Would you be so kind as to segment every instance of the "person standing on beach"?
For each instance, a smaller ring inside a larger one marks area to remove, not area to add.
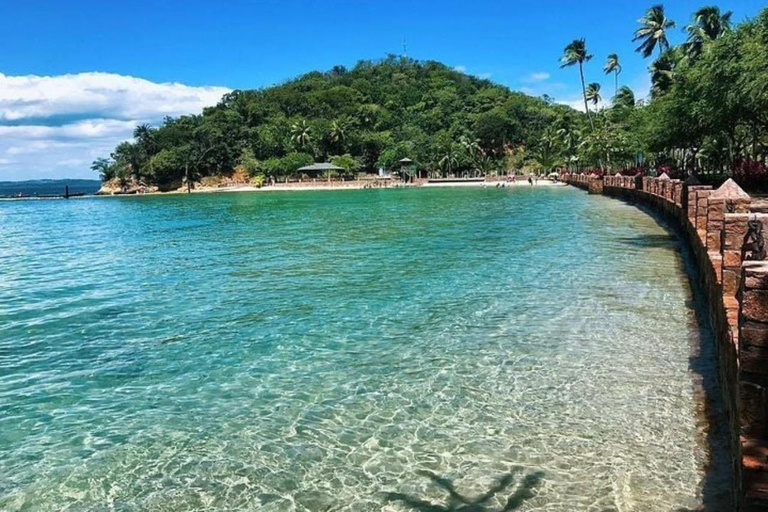
[[[529,185],[532,186],[533,186],[534,182],[533,184],[533,180],[530,175],[528,178]]]

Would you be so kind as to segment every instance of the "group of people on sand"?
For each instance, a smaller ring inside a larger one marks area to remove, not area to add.
[[[375,188],[386,188],[390,186],[390,185],[389,181],[383,180],[375,180],[374,182],[370,183],[366,183],[363,187],[364,189]]]
[[[517,182],[517,175],[511,175],[507,176],[506,180],[501,182],[497,182],[495,186],[497,188],[505,188],[507,185],[507,183],[513,184]],[[527,177],[527,181],[531,187],[532,186],[537,185],[539,177],[537,175],[529,176]]]
[[[539,179],[538,175],[532,175],[534,176],[529,175],[527,178],[529,185],[533,186],[534,184],[538,184],[538,179]],[[510,182],[515,183],[517,180],[517,175],[512,175],[507,177],[507,182]]]

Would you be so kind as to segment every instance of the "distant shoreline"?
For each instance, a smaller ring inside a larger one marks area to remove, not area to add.
[[[524,179],[520,179],[515,182],[493,181],[450,182],[407,184],[397,183],[390,186],[372,187],[370,182],[362,182],[358,181],[341,183],[337,182],[329,184],[322,182],[310,182],[283,184],[261,187],[250,185],[235,185],[228,187],[212,187],[192,189],[191,194],[237,193],[242,192],[276,192],[309,191],[369,190],[416,188],[463,188],[467,187],[484,188],[497,188],[516,187],[538,187],[565,186],[560,182],[554,182],[547,179],[541,179],[532,186]],[[187,191],[182,189],[165,192],[149,192],[141,194],[101,194],[96,197],[120,197],[162,195],[186,195]]]
[[[208,187],[192,189],[191,194],[241,193],[248,192],[285,192],[308,191],[370,190],[416,188],[464,188],[471,187],[475,188],[540,187],[565,186],[560,182],[554,182],[547,179],[541,179],[532,186],[524,179],[519,179],[515,182],[493,181],[441,182],[409,184],[398,183],[387,186],[371,186],[371,182],[334,182],[330,184],[323,182],[311,182],[280,184],[263,187],[258,187],[251,185],[235,185],[227,187]],[[181,189],[164,192],[155,191],[143,193],[123,194],[119,193],[113,194],[106,193],[75,196],[69,197],[72,199],[115,197],[158,196],[175,195],[186,195],[188,191]],[[66,199],[62,196],[42,196],[28,195],[19,197],[15,196],[0,196],[0,201],[45,200],[51,200]]]

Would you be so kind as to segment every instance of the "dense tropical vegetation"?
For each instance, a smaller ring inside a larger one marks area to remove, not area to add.
[[[669,36],[676,23],[667,18],[662,4],[650,8],[640,20],[632,41],[638,42],[637,52],[643,57],[652,59],[649,70],[652,85],[649,99],[637,98],[628,86],[619,87],[618,76],[621,69],[618,54],[609,55],[603,68],[604,73],[614,75],[615,93],[609,105],[599,110],[594,110],[600,99],[600,86],[596,83],[585,85],[584,73],[580,77],[585,108],[592,106],[593,128],[579,133],[575,153],[573,140],[561,139],[558,146],[561,165],[577,159],[583,167],[598,167],[594,172],[619,171],[627,173],[664,171],[671,175],[735,176],[748,188],[768,188],[768,182],[768,8],[755,18],[732,27],[730,13],[713,6],[704,7],[695,12],[690,23],[684,29],[688,38],[678,46],[670,45]],[[590,58],[585,41],[581,39],[566,45],[561,61],[564,65],[587,62]]]
[[[394,56],[379,62],[362,61],[349,70],[340,65],[325,73],[313,72],[281,85],[261,90],[235,91],[225,96],[218,105],[204,110],[202,114],[169,119],[158,129],[144,125],[136,128],[133,141],[120,144],[109,158],[97,160],[94,165],[104,179],[135,180],[174,188],[188,176],[191,182],[210,175],[228,175],[241,169],[253,178],[268,177],[279,179],[295,176],[298,168],[316,161],[331,161],[353,174],[359,171],[375,171],[380,167],[395,169],[399,160],[408,156],[425,169],[443,174],[504,168],[507,157],[520,148],[534,147],[547,126],[560,121],[570,123],[579,115],[567,107],[531,97],[459,72],[437,62],[422,62]]]
[[[555,103],[549,97],[535,98],[452,69],[440,63],[392,56],[379,62],[362,61],[350,70],[340,65],[325,73],[313,72],[278,86],[260,90],[234,91],[200,114],[166,119],[161,127],[138,126],[133,141],[120,144],[109,157],[92,164],[105,180],[153,184],[166,189],[214,176],[234,176],[259,182],[299,177],[296,169],[313,162],[330,161],[343,168],[342,176],[374,171],[381,167],[396,171],[400,159],[407,157],[432,174],[453,175],[500,173],[522,170],[544,172],[568,169],[595,172],[667,172],[671,174],[736,174],[749,188],[768,186],[768,8],[754,19],[732,26],[730,13],[711,6],[699,9],[684,28],[687,40],[676,46],[669,41],[676,22],[667,18],[662,5],[648,9],[634,34],[638,54],[648,59],[652,86],[649,98],[637,98],[630,88],[619,83],[620,57],[615,53],[608,55],[601,70],[614,81],[611,88],[603,88],[592,79],[587,41],[579,38],[565,46],[560,66],[577,68],[585,114]],[[612,100],[604,102],[606,90],[613,92]]]

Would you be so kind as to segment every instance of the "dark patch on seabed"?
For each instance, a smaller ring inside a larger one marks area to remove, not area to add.
[[[627,244],[654,247],[676,246],[680,252],[683,268],[688,278],[693,299],[688,305],[695,311],[696,325],[691,328],[697,334],[691,337],[690,349],[689,368],[694,375],[694,384],[697,397],[697,406],[703,439],[707,449],[707,463],[701,489],[702,497],[702,506],[697,509],[680,508],[675,512],[727,512],[733,510],[735,501],[733,484],[734,480],[731,463],[730,440],[727,417],[719,379],[716,342],[708,313],[709,307],[707,296],[698,277],[700,272],[689,246],[685,241],[685,235],[679,227],[655,211],[631,201],[625,201],[637,207],[650,216],[668,232],[668,236],[656,236],[652,238],[640,240],[623,240]]]
[[[445,504],[438,504],[413,496],[400,493],[385,493],[385,497],[388,501],[399,502],[416,511],[423,512],[495,512],[496,508],[491,507],[490,503],[498,494],[511,488],[515,481],[515,475],[520,470],[514,470],[499,478],[496,484],[483,494],[473,498],[466,497],[459,492],[451,480],[428,471],[418,471],[418,475],[428,478],[448,495]],[[509,512],[519,509],[526,501],[534,496],[533,489],[538,486],[544,475],[544,472],[535,472],[522,477],[515,489],[507,498],[505,504],[498,512]]]

